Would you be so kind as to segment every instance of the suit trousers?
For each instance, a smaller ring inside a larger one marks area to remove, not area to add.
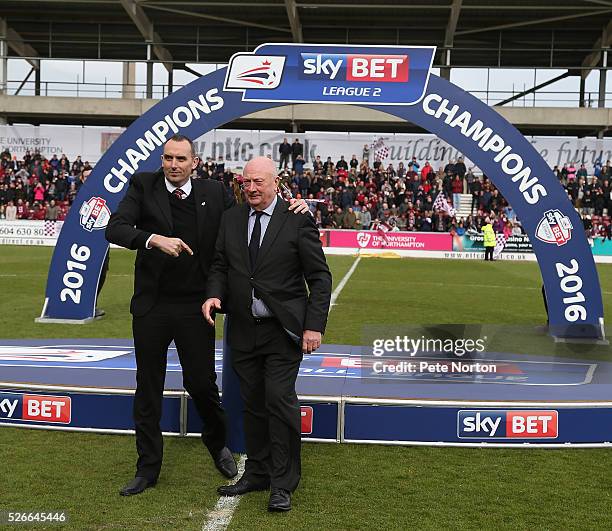
[[[225,446],[226,428],[225,415],[221,406],[216,379],[214,355],[215,329],[206,323],[201,313],[199,304],[175,304],[158,302],[145,316],[133,317],[133,332],[137,369],[137,383],[133,410],[138,458],[136,475],[152,480],[157,479],[161,469],[163,450],[163,441],[160,426],[168,347],[174,339],[183,374],[183,385],[191,397],[203,423],[202,440],[211,453],[216,453]]]
[[[286,154],[282,153],[281,152],[280,157],[279,169],[282,169],[284,165],[284,169],[287,169],[289,160],[290,154]]]
[[[302,359],[301,346],[291,339],[276,319],[262,319],[260,324],[255,325],[255,348],[249,352],[232,350],[232,365],[239,378],[241,395],[244,405],[244,420],[245,444],[248,458],[245,467],[245,477],[257,482],[270,481],[271,487],[285,489],[292,492],[297,488],[301,474],[301,423],[300,408],[295,388],[300,363]]]

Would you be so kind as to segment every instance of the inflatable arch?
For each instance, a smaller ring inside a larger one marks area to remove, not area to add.
[[[165,98],[135,121],[107,151],[79,192],[77,199],[64,224],[51,261],[41,321],[85,322],[94,316],[97,287],[103,262],[108,249],[103,230],[126,190],[131,175],[137,171],[152,171],[159,167],[163,142],[177,132],[194,138],[248,114],[289,104],[318,102],[361,105],[377,109],[411,122],[435,134],[462,152],[487,174],[513,207],[532,243],[542,275],[547,296],[551,334],[560,337],[599,338],[603,336],[603,307],[597,271],[580,219],[563,189],[543,159],[519,131],[486,104],[446,80],[429,74],[435,50],[431,47],[384,47],[266,44],[252,52],[235,55],[227,68],[205,75]]]

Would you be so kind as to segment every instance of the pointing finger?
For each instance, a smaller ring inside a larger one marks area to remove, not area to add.
[[[180,242],[182,249],[186,250],[192,257],[194,254],[190,247],[184,242],[181,239]]]

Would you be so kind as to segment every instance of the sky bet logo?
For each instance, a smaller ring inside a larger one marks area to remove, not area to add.
[[[359,82],[408,82],[409,60],[408,55],[369,55],[300,53],[303,66],[300,73],[299,79],[348,81]]]
[[[500,410],[463,410],[458,412],[457,423],[458,437],[462,439],[470,438],[481,439],[553,439],[558,437],[558,411],[552,410],[498,411]]]
[[[7,420],[37,421],[39,422],[69,424],[71,421],[71,398],[67,397],[10,393],[0,393],[0,421]]]

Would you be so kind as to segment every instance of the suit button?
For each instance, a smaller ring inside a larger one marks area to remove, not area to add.
[[[250,280],[254,280],[254,277],[252,276],[251,275]]]

